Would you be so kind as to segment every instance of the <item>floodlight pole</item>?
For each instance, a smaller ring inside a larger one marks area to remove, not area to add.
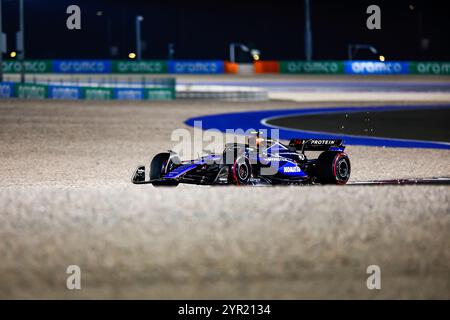
[[[3,40],[2,21],[2,0],[0,0],[0,82],[3,82],[3,49],[4,51],[3,44]]]
[[[25,51],[24,36],[25,38],[24,31],[24,4],[23,0],[20,0],[20,46],[21,50],[20,54],[21,72],[21,83],[25,83],[25,68],[24,63],[25,55]]]
[[[235,47],[238,46],[244,51],[247,52],[249,51],[249,48],[243,44],[241,43],[231,43],[229,46],[229,53],[230,61],[231,63],[235,63]]]
[[[141,16],[136,16],[136,50],[137,60],[141,60],[142,51],[141,32],[141,22],[142,22],[144,18]]]
[[[230,61],[231,63],[235,63],[235,48],[236,44],[235,43],[231,43],[229,47],[229,53]]]
[[[311,61],[312,59],[313,50],[312,45],[312,35],[311,26],[310,5],[310,0],[304,0],[305,18],[305,56],[307,61]]]

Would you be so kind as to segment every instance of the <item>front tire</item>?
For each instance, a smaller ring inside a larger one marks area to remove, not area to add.
[[[239,156],[234,162],[234,163],[231,168],[232,182],[233,184],[238,185],[244,185],[248,184],[252,175],[252,168],[250,162],[247,157],[243,156]]]
[[[340,152],[332,152],[328,151],[320,154],[317,164],[317,175],[321,184],[334,184],[341,185],[346,184],[350,177],[351,168],[350,161],[346,153]]]
[[[169,153],[158,153],[152,160],[150,166],[150,180],[158,179],[162,178],[164,174],[171,170],[175,164],[174,159]],[[167,181],[156,181],[152,182],[152,186],[177,186],[180,182],[173,180],[169,180]],[[180,159],[176,156],[177,160]]]

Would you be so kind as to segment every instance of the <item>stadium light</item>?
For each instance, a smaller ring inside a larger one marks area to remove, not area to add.
[[[141,60],[142,55],[142,51],[141,32],[141,23],[144,19],[143,16],[136,16],[136,49],[137,59],[140,60]]]
[[[231,63],[235,63],[235,49],[237,45],[241,50],[245,52],[249,52],[250,50],[246,45],[239,43],[231,43],[229,47],[230,61]]]
[[[254,61],[256,61],[260,60],[260,51],[257,49],[253,49],[250,51],[250,55],[251,54]]]

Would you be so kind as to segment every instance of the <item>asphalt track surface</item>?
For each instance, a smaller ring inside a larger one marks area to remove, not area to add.
[[[401,110],[353,112],[349,113],[347,112],[310,115],[288,116],[273,119],[266,121],[270,125],[293,129],[349,135],[371,136],[400,139],[450,142],[450,106],[445,109],[443,108],[415,110]]]
[[[400,111],[405,114],[413,110],[423,110],[426,116],[426,110],[443,110],[448,109],[449,105],[390,105],[377,106],[354,106],[350,107],[342,106],[323,108],[316,107],[312,108],[282,109],[250,111],[232,112],[198,116],[187,119],[185,123],[191,126],[201,123],[202,130],[218,130],[225,133],[230,128],[240,128],[244,131],[250,132],[256,129],[266,130],[267,134],[274,135],[282,139],[289,140],[294,138],[311,139],[342,139],[346,145],[355,145],[389,147],[418,148],[427,148],[450,149],[450,143],[439,141],[413,140],[379,136],[378,131],[379,121],[373,121],[371,115],[378,112],[393,111]],[[330,115],[334,121],[329,122],[330,126],[322,125],[323,131],[311,131],[291,122],[291,126],[284,126],[276,120],[281,119],[287,120],[291,118],[298,119],[303,116],[310,116],[312,115],[321,116]],[[352,113],[363,112],[366,116],[361,124],[360,131],[355,135],[344,133],[345,126],[349,123],[356,124],[351,121],[353,118]],[[421,126],[417,126],[406,124],[409,129],[416,131],[421,130]],[[406,125],[399,123],[398,131]],[[445,120],[440,132],[445,131]],[[331,131],[337,126],[341,130]],[[429,134],[433,139],[439,139],[438,135],[434,138]],[[386,125],[380,124],[381,129]],[[422,137],[428,133],[421,133]],[[344,114],[344,119],[339,115]],[[428,121],[424,117],[423,122]]]
[[[257,188],[180,186],[174,189],[154,188],[148,185],[131,185],[129,181],[136,164],[148,164],[153,154],[175,147],[170,138],[173,129],[182,128],[195,132],[183,122],[190,117],[224,112],[333,107],[333,103],[303,103],[284,101],[241,103],[203,101],[135,102],[27,101],[0,101],[0,298],[236,298],[354,298],[359,299],[450,298],[450,187],[425,185],[391,186],[326,186]],[[352,181],[450,176],[450,154],[449,150],[390,148],[351,146],[348,151],[352,164]],[[66,267],[74,263],[82,269],[82,291],[66,290]],[[380,266],[382,273],[382,290],[368,290],[366,268],[373,264]],[[373,102],[350,103],[346,106],[371,106]]]

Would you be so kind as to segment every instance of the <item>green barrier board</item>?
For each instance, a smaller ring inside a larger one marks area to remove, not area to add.
[[[52,73],[52,60],[28,60],[23,62],[24,68],[26,73]],[[22,69],[22,65],[20,61],[12,60],[7,60],[2,62],[3,72],[6,73],[20,73]]]
[[[313,61],[309,62],[305,61],[280,61],[280,73],[289,73],[312,74],[344,74],[344,61]]]
[[[172,100],[176,98],[175,92],[175,88],[152,88],[150,89],[146,89],[145,92],[145,99],[150,100]]]
[[[30,99],[44,99],[48,97],[48,86],[44,85],[32,84],[22,84],[18,83],[20,84],[15,84],[15,96],[19,98]]]
[[[410,62],[409,69],[410,74],[417,74],[438,75],[450,75],[450,62]]]
[[[128,60],[112,60],[112,72],[115,73],[167,73],[168,68],[166,61],[156,60],[131,61]]]
[[[109,100],[113,99],[113,89],[111,88],[88,87],[82,87],[82,99],[91,100]]]

